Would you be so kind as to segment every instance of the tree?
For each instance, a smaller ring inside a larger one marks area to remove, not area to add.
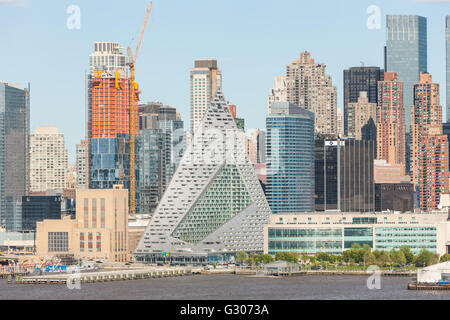
[[[398,251],[394,249],[392,249],[390,254],[391,260],[395,265],[402,265],[406,264],[406,259],[405,254],[401,251],[400,250]]]
[[[267,254],[263,254],[262,257],[262,263],[265,264],[270,263],[274,261],[274,259],[271,255]]]
[[[243,251],[239,251],[236,256],[236,261],[239,262],[245,262],[248,258],[248,257],[247,253]]]
[[[411,247],[406,246],[402,246],[401,248],[400,246],[400,251],[403,252],[404,255],[406,260],[406,264],[410,265],[414,263],[415,257],[410,248]]]
[[[380,266],[385,266],[389,264],[390,262],[390,257],[387,251],[381,251],[377,259],[377,265]]]
[[[450,260],[450,254],[447,253],[443,255],[440,257],[440,262],[445,262]]]
[[[327,253],[323,252],[318,252],[317,254],[316,252],[316,256],[315,254],[317,260],[324,262],[332,262],[332,260],[333,260],[331,255]]]
[[[275,260],[279,260],[291,262],[298,263],[299,258],[299,254],[296,252],[277,252],[275,256]]]
[[[371,265],[377,264],[376,263],[376,258],[374,254],[372,252],[368,251],[369,252],[365,252],[363,256],[363,260],[366,266]]]
[[[422,249],[418,255],[417,255],[415,263],[417,267],[420,267],[427,266],[438,263],[439,259],[437,254],[432,253],[429,251],[425,249]]]

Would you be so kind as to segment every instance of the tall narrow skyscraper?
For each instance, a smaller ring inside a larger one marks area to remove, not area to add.
[[[361,92],[364,91],[367,93],[368,102],[376,104],[378,99],[377,90],[377,82],[383,80],[384,70],[378,67],[366,66],[361,66],[359,67],[352,67],[344,71],[344,134],[348,136],[348,103],[357,103]]]
[[[217,68],[217,60],[211,59],[200,59],[194,61],[194,68],[190,69],[191,102],[191,108],[190,112],[191,126],[190,128],[191,134],[195,131],[196,126],[200,123],[217,90],[222,88],[222,75],[221,70]]]
[[[178,111],[173,107],[164,105],[161,103],[151,102],[146,105],[139,106],[139,159],[138,163],[139,167],[140,181],[139,189],[140,193],[140,213],[153,213],[169,183],[184,152],[185,148],[185,137],[184,124]]]
[[[378,102],[376,115],[377,135],[377,159],[384,159],[390,164],[401,165],[403,175],[405,172],[405,128],[404,119],[403,96],[403,83],[398,81],[396,72],[387,72],[384,76],[384,81],[378,82]]]
[[[419,206],[422,211],[430,211],[438,208],[440,194],[448,192],[449,181],[448,176],[449,147],[447,137],[442,130],[442,109],[439,98],[439,84],[432,82],[432,76],[427,73],[420,73],[420,82],[414,85],[414,108],[412,109],[411,124],[411,164],[412,180],[418,193]]]
[[[131,84],[128,75],[125,56],[122,52],[122,48],[115,43],[95,42],[94,47],[95,51],[90,57],[90,73],[87,77],[87,137],[89,149],[89,189],[112,189],[115,184],[123,184],[125,189],[130,189],[130,112],[129,108],[131,97],[139,99],[135,84]],[[132,115],[136,124],[138,121],[138,116],[136,112]],[[139,175],[136,169],[136,191],[138,185]],[[139,202],[139,195],[137,191],[135,195],[137,205]],[[137,142],[135,151],[137,155],[138,144]],[[138,133],[137,127],[133,135]]]
[[[82,139],[79,144],[76,145],[76,189],[88,189],[89,187],[89,145],[87,139]]]
[[[405,139],[407,155],[406,156],[406,169],[408,172],[410,167],[409,160],[410,156],[409,151],[410,136],[409,136],[411,121],[411,108],[414,103],[414,97],[413,88],[414,84],[419,82],[419,76],[421,72],[427,72],[427,21],[425,17],[414,15],[386,15],[386,27],[385,72],[396,72],[398,76],[398,81],[403,82],[403,101],[405,116],[406,139]]]
[[[445,38],[446,40],[446,122],[450,124],[450,16],[449,14],[446,18]]]
[[[337,94],[336,87],[332,85],[332,81],[331,76],[325,74],[326,65],[322,64],[316,64],[309,52],[301,52],[300,57],[286,67],[287,101],[293,104],[301,107],[314,113],[315,125],[315,130],[323,134],[338,135],[337,116]]]
[[[21,89],[19,85],[0,82],[0,225],[7,228],[7,230],[12,230],[16,224],[16,220],[20,220],[22,196],[27,195],[29,188],[29,139],[30,129],[29,125],[30,117],[30,88]]]
[[[267,134],[266,157],[267,167],[266,194],[272,213],[305,212],[314,210],[314,116],[312,112],[288,102],[272,102],[271,112],[266,119]]]

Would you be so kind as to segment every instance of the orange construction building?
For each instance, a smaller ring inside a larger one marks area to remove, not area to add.
[[[129,79],[120,77],[119,71],[114,74],[98,72],[94,72],[92,79],[91,100],[91,134],[90,138],[114,138],[119,134],[129,134],[129,120],[130,90]],[[137,111],[134,113],[135,123],[138,123],[138,116]],[[137,134],[137,127],[134,133]]]

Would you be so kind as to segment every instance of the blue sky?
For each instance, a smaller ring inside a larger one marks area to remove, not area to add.
[[[189,70],[195,58],[216,58],[223,73],[223,90],[226,98],[238,108],[238,116],[246,118],[246,128],[264,128],[268,93],[273,84],[273,76],[285,74],[286,65],[299,56],[300,51],[310,51],[316,62],[324,63],[338,90],[338,106],[342,108],[343,95],[342,86],[343,69],[361,64],[383,66],[383,48],[385,41],[385,14],[420,14],[428,19],[428,70],[433,76],[434,81],[441,84],[441,104],[445,106],[445,15],[450,14],[450,1],[442,0],[427,1],[409,0],[328,0],[324,1],[288,0],[190,0],[154,0],[152,11],[136,66],[136,77],[142,91],[141,102],[160,101],[180,109],[186,127],[189,127]],[[125,47],[138,35],[148,2],[144,0],[121,1],[117,0],[0,0],[0,38],[2,42],[0,53],[0,80],[22,84],[31,83],[31,128],[42,125],[58,126],[66,137],[66,146],[69,151],[69,162],[75,162],[75,145],[85,135],[85,73],[88,69],[89,55],[93,50],[93,41],[117,41]],[[81,29],[67,29],[66,22],[70,15],[65,12],[70,5],[78,5],[81,11]],[[381,9],[381,29],[370,29],[365,25],[369,15],[366,11],[373,4]],[[135,40],[130,44],[134,51]]]

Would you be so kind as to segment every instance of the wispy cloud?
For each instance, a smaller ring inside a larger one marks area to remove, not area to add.
[[[23,7],[27,7],[27,0],[0,0],[0,6],[7,5]]]

